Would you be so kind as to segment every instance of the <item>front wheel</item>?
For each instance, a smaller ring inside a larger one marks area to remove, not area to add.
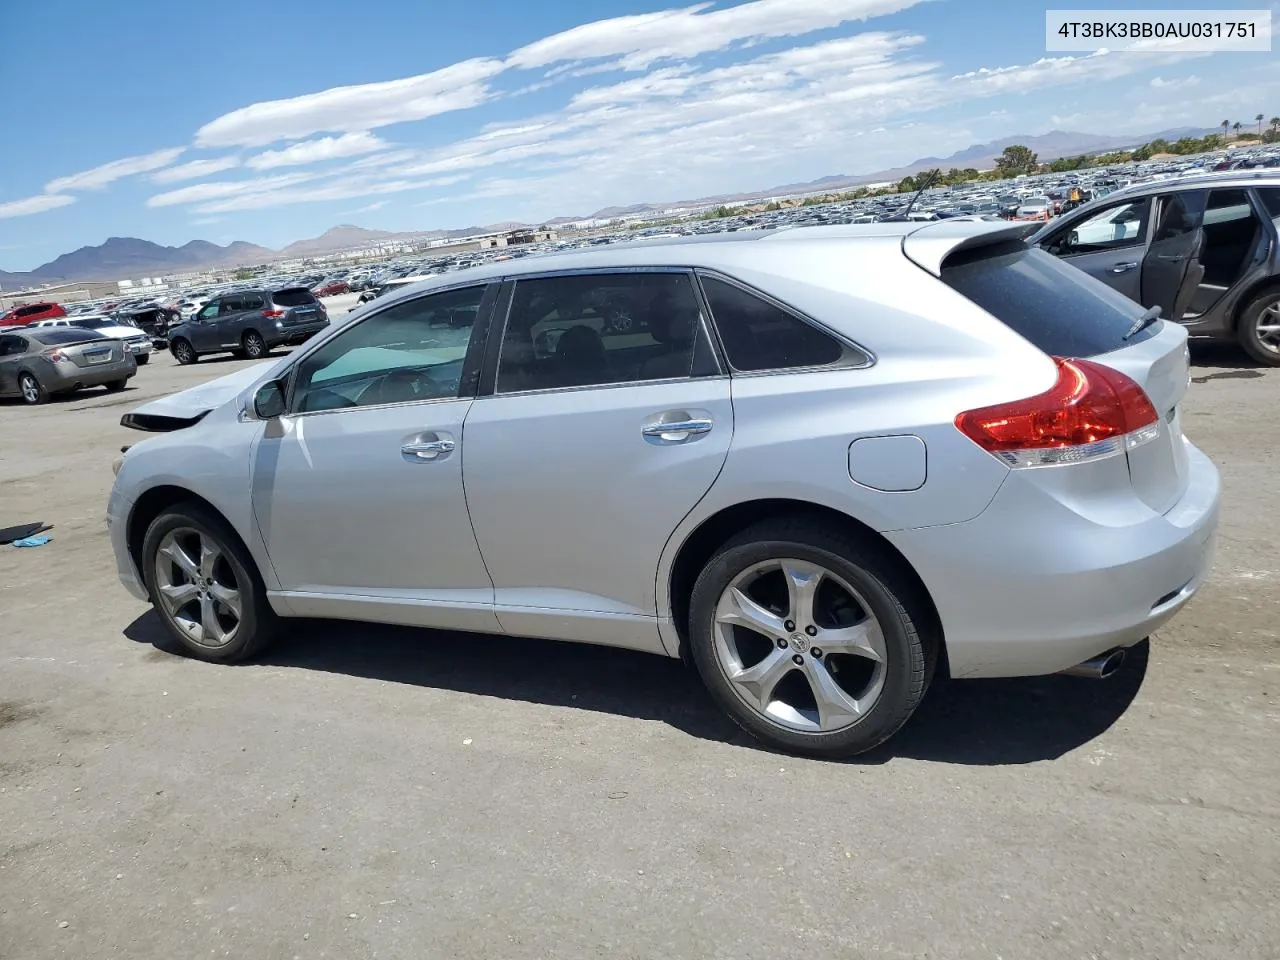
[[[180,365],[189,365],[198,362],[198,356],[190,343],[182,338],[172,341],[171,350],[175,358]]]
[[[169,509],[152,522],[145,535],[142,553],[145,581],[153,604],[169,631],[188,653],[203,660],[232,663],[252,656],[273,638],[279,623],[267,600],[265,589],[249,554],[226,522],[197,503],[183,503]]]
[[[1261,364],[1269,366],[1280,366],[1280,288],[1266,291],[1246,305],[1241,312],[1237,332],[1241,346],[1250,357]]]
[[[694,585],[688,634],[692,658],[713,699],[744,729],[769,746],[790,752],[833,758],[869,751],[895,734],[913,713],[925,693],[934,646],[928,610],[911,580],[888,554],[805,521],[762,522],[730,541],[713,556]]]

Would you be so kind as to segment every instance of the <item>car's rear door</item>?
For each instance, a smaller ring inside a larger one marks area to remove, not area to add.
[[[1189,190],[1160,195],[1155,198],[1157,207],[1152,238],[1143,259],[1139,302],[1148,307],[1159,307],[1164,318],[1178,322],[1190,303],[1205,270],[1199,259],[1204,240],[1202,228],[1208,192],[1204,190]]]
[[[589,272],[522,278],[506,286],[490,344],[485,383],[465,422],[462,452],[467,500],[476,537],[493,580],[498,620],[507,632],[662,651],[657,625],[656,574],[663,548],[674,529],[711,487],[727,456],[733,432],[730,382],[716,361],[691,272],[684,270]],[[610,322],[626,313],[627,323]]]
[[[14,334],[0,334],[0,395],[9,395],[18,393],[18,384],[19,360],[26,350],[26,340]]]

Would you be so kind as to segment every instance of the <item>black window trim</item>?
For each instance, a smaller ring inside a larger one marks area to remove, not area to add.
[[[276,382],[284,380],[285,416],[292,418],[319,416],[367,410],[419,405],[475,398],[480,380],[480,368],[485,356],[499,283],[496,279],[455,283],[379,304],[377,309],[349,324],[344,324],[331,336],[316,339],[309,343],[304,351],[295,351],[288,369]],[[332,410],[296,411],[294,407],[297,371],[307,358],[335,339],[389,310],[414,301],[442,294],[472,288],[482,288],[481,300],[464,359],[458,397],[438,397],[406,402],[345,407]]]
[[[477,398],[533,396],[549,394],[686,382],[701,382],[728,377],[728,368],[723,362],[716,344],[716,338],[709,326],[709,315],[692,267],[672,265],[641,266],[627,265],[559,269],[507,275],[501,279],[502,289],[490,328]],[[696,377],[688,376],[646,380],[632,380],[610,383],[551,387],[497,394],[496,381],[502,346],[508,324],[516,286],[521,281],[575,276],[637,274],[681,274],[688,275],[701,312],[701,332],[711,345],[717,366],[717,373]]]
[[[795,373],[822,372],[869,369],[879,361],[874,352],[852,338],[834,329],[793,306],[733,276],[711,268],[696,268],[694,272],[698,280],[699,291],[706,306],[718,352],[724,359],[724,363],[734,378],[781,375]],[[837,361],[829,364],[769,368],[758,370],[741,371],[732,366],[728,358],[705,293],[701,285],[701,277],[715,279],[736,287],[748,294],[757,297],[805,324],[832,338],[849,349],[861,354],[866,360],[855,363]]]

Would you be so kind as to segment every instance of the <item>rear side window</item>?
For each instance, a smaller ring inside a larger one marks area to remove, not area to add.
[[[1280,218],[1280,188],[1267,188],[1256,191],[1268,215],[1274,218]]]
[[[264,307],[264,298],[262,294],[257,293],[244,294],[242,299],[243,305],[243,309],[250,310],[260,309]]]
[[[272,300],[277,306],[288,307],[300,306],[317,302],[315,297],[309,289],[299,287],[285,289],[277,291],[272,294]]]
[[[943,281],[1050,356],[1090,357],[1131,345],[1151,336],[1160,328],[1157,323],[1124,340],[1145,308],[1077,269],[1017,240],[963,252],[945,261],[940,275]]]
[[[839,341],[789,312],[733,283],[710,276],[701,276],[700,281],[727,357],[733,369],[744,372],[833,365],[854,352]],[[854,362],[865,363],[866,357],[858,353]]]

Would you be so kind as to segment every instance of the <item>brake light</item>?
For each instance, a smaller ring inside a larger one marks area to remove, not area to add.
[[[262,317],[269,319],[279,319],[285,317],[286,311],[278,309],[266,309],[262,311]]]
[[[56,363],[63,362],[68,362],[72,359],[61,350],[56,348],[45,350],[43,355],[52,362]]]
[[[1124,374],[1089,360],[1054,357],[1059,376],[1053,387],[1040,395],[960,413],[955,420],[956,427],[974,442],[1013,467],[1045,466],[1096,460],[1128,451],[1159,436],[1159,416],[1142,387]]]

